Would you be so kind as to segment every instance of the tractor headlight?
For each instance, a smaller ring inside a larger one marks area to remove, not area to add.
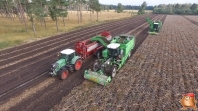
[[[109,66],[110,62],[110,61],[108,61],[107,63]]]

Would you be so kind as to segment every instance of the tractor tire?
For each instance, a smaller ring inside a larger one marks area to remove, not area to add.
[[[97,51],[96,51],[95,55],[97,59],[100,59],[101,57],[101,51],[99,50]]]
[[[58,75],[59,79],[63,80],[67,78],[69,74],[69,71],[67,69],[63,69],[59,71]]]
[[[93,66],[93,71],[97,71],[100,70],[101,66],[99,61],[96,60]]]
[[[111,77],[114,78],[117,72],[117,67],[115,66],[113,66],[111,72]]]
[[[77,59],[74,65],[74,69],[77,71],[81,69],[82,65],[82,60],[81,59]]]

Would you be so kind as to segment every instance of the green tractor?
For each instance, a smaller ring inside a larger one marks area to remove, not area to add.
[[[94,39],[96,41],[100,42],[105,48],[102,52],[102,56],[100,59],[96,60],[93,66],[93,71],[89,69],[90,70],[85,70],[84,74],[84,78],[102,85],[106,86],[115,76],[117,72],[126,62],[130,57],[131,56],[131,52],[135,45],[135,37],[130,35],[123,35],[123,34],[121,35],[116,37],[109,43],[108,44],[107,40],[101,39],[99,37]]]
[[[151,19],[147,17],[146,19],[150,26],[149,29],[149,34],[153,35],[157,35],[159,32],[162,26],[162,21],[151,21]]]
[[[70,70],[70,72],[73,72],[81,69],[82,65],[82,60],[80,56],[76,56],[75,51],[76,50],[70,49],[65,49],[58,53],[58,59],[53,65],[52,63],[51,71],[48,73],[52,76],[58,76],[59,78],[59,79],[63,80],[67,78]]]

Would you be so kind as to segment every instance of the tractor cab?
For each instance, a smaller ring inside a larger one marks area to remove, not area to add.
[[[64,49],[66,50],[62,50],[59,54],[58,52],[58,58],[60,59],[64,59],[69,61],[73,60],[72,59],[75,55],[75,50],[71,49]]]
[[[154,24],[153,27],[154,30],[158,30],[158,27],[159,23],[157,22],[152,23]]]
[[[119,47],[121,45],[117,43],[112,43],[107,46],[107,47],[109,54],[108,52],[110,58],[111,57],[116,58],[122,55],[123,53],[122,49],[121,51]]]

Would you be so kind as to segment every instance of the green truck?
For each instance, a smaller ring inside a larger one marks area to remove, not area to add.
[[[92,41],[95,41],[94,40],[101,43],[105,48],[101,53],[102,53],[102,57],[95,61],[94,66],[93,64],[93,69],[85,70],[84,73],[84,78],[89,80],[100,84],[106,86],[115,76],[117,72],[126,62],[130,57],[131,56],[131,52],[134,48],[135,44],[135,37],[131,35],[126,35],[122,34],[122,35],[114,37],[111,42],[108,41],[103,38],[98,37],[96,38],[92,38]]]

